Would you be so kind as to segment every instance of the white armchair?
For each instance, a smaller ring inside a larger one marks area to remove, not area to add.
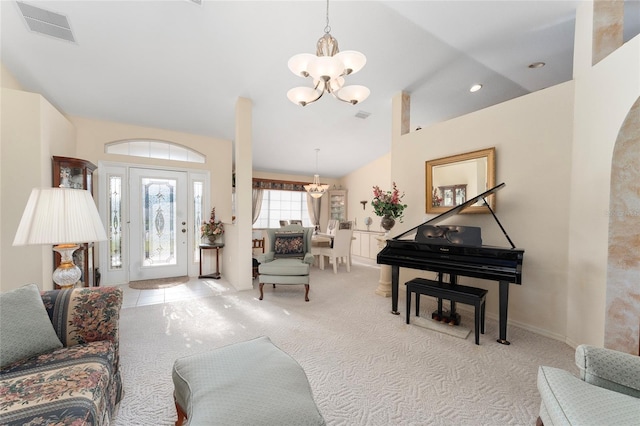
[[[536,425],[540,426],[565,425],[640,425],[640,357],[608,349],[585,345],[576,347],[575,360],[580,372],[580,378],[564,370],[543,366],[539,367],[537,385],[541,398],[541,406]]]

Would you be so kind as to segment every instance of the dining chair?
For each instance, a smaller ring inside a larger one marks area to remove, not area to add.
[[[353,233],[353,229],[338,229],[335,234],[332,247],[322,247],[314,248],[313,253],[319,255],[319,263],[320,269],[324,269],[324,258],[328,257],[333,264],[333,270],[336,275],[338,266],[341,261],[345,263],[347,272],[350,272],[351,262],[351,245]]]

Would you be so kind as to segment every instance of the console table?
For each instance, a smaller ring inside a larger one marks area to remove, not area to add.
[[[221,276],[219,270],[219,250],[224,247],[224,243],[205,243],[199,245],[200,255],[200,261],[199,278],[208,278],[219,279]],[[203,275],[202,268],[203,250],[210,250],[215,248],[216,254],[216,273],[207,274]]]

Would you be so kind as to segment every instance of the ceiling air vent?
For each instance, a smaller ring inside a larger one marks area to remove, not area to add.
[[[21,2],[17,3],[28,27],[32,31],[67,41],[76,42],[71,29],[67,17],[63,15],[43,9]]]
[[[361,111],[357,111],[359,112],[355,114],[355,117],[359,118],[364,119],[368,118],[371,114],[371,113],[364,111],[360,110]]]

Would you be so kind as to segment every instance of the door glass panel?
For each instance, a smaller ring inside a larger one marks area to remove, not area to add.
[[[122,183],[122,176],[109,175],[109,214],[108,218],[109,244],[109,265],[110,269],[122,269],[122,220],[121,199],[122,193],[121,189]]]
[[[176,254],[177,246],[176,231],[177,227],[175,198],[177,181],[172,179],[142,178],[142,196],[144,231],[144,254],[143,267],[173,265],[177,263]]]
[[[201,238],[201,228],[203,221],[203,191],[204,183],[200,181],[193,181],[193,210],[194,214],[193,221],[193,245],[192,249],[195,263],[200,261],[199,254],[199,246]]]

